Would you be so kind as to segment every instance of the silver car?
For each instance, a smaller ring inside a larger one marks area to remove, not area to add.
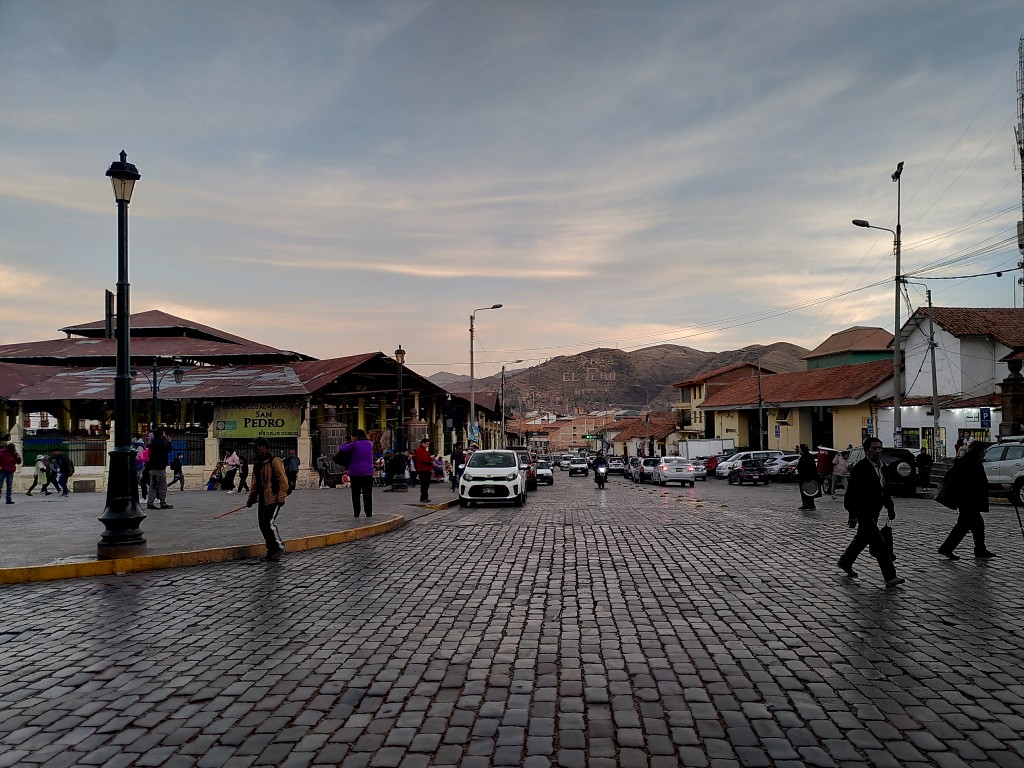
[[[657,485],[664,486],[671,482],[678,482],[682,485],[688,484],[693,488],[696,476],[694,465],[689,459],[680,457],[663,457],[652,469],[652,482]]]

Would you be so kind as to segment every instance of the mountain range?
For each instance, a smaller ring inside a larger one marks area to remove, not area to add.
[[[573,355],[558,356],[531,367],[505,373],[506,399],[517,413],[540,410],[565,414],[615,409],[668,410],[679,401],[679,392],[672,384],[739,362],[758,363],[770,371],[785,372],[805,370],[807,365],[802,358],[809,350],[787,342],[778,342],[768,345],[753,345],[740,349],[721,352],[707,352],[684,346],[663,344],[628,352],[619,349],[599,348]],[[469,376],[441,371],[428,377],[435,384],[457,392],[469,392]],[[497,391],[500,387],[500,373],[476,380],[476,391]]]

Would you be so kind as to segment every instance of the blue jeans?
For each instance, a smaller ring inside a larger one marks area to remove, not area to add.
[[[12,488],[14,476],[14,472],[0,471],[0,489],[1,491],[5,482],[6,484],[6,501],[12,501]]]

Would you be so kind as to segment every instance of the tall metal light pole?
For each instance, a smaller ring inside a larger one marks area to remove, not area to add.
[[[901,392],[901,358],[900,287],[902,278],[901,271],[901,226],[900,219],[901,197],[901,175],[905,164],[902,160],[898,165],[896,170],[891,176],[892,181],[897,184],[898,191],[897,200],[897,222],[895,231],[887,228],[870,225],[866,220],[856,219],[852,221],[855,226],[883,230],[892,233],[894,238],[895,272],[894,354],[893,359],[894,380],[893,389],[894,414],[893,447],[902,447]]]
[[[505,381],[506,365],[503,365],[501,370],[500,389],[501,424],[501,435],[500,439],[501,448],[506,448],[505,416],[506,411],[505,404]],[[512,361],[512,364],[523,363],[522,359]]]
[[[397,450],[404,452],[406,450],[404,442],[404,420],[403,397],[403,372],[406,353],[400,344],[393,354],[398,365],[398,423],[396,429],[396,434]]]
[[[105,528],[97,549],[99,559],[106,559],[139,554],[145,551],[145,541],[140,526],[146,516],[139,504],[138,485],[135,481],[135,452],[130,443],[131,417],[130,332],[130,289],[128,269],[128,209],[135,182],[141,178],[136,166],[127,162],[125,152],[121,151],[120,160],[112,163],[106,174],[111,180],[118,211],[118,278],[116,288],[116,370],[114,386],[114,428],[115,448],[109,455],[106,507],[99,519]]]
[[[478,311],[495,310],[502,308],[503,304],[495,304],[489,307],[484,307],[473,310],[470,317],[470,423],[468,427],[469,436],[469,440],[472,441],[475,428],[476,428],[475,407],[475,380],[474,357],[475,335],[475,315]]]

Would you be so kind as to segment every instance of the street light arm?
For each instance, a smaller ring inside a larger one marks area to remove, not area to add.
[[[893,235],[894,239],[897,237],[897,233],[893,230],[888,228],[871,225],[868,221],[859,219],[852,220],[852,224],[859,227],[881,230],[889,232]]]

